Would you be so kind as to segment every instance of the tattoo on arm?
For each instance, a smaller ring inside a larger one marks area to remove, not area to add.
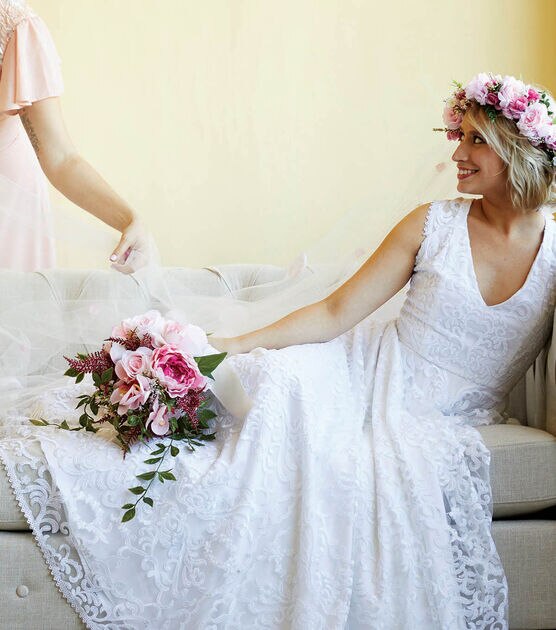
[[[38,137],[27,114],[24,109],[20,116],[23,125],[32,145],[35,152],[38,156],[39,152],[40,146]]]

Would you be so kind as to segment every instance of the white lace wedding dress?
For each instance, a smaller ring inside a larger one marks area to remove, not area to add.
[[[60,590],[91,629],[147,628],[156,630],[263,629],[507,629],[507,589],[503,570],[490,534],[491,498],[488,473],[489,454],[473,425],[500,421],[505,395],[533,361],[548,337],[554,305],[556,247],[553,222],[547,218],[542,245],[524,286],[505,303],[489,307],[483,301],[475,278],[467,229],[468,199],[432,203],[410,288],[399,319],[382,325],[367,320],[334,341],[269,351],[260,349],[228,359],[255,403],[243,422],[222,413],[216,441],[189,453],[183,448],[173,468],[178,481],[153,486],[154,509],[142,504],[135,519],[121,525],[122,507],[149,450],[140,445],[124,462],[118,447],[98,436],[23,425],[4,427],[0,451],[15,493]],[[74,391],[69,388],[46,400],[44,414],[59,418],[71,415]]]

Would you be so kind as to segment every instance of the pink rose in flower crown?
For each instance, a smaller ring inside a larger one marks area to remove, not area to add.
[[[194,356],[199,356],[205,353],[208,345],[207,335],[202,329],[197,326],[189,324],[183,324],[175,321],[169,320],[165,325],[161,333],[161,336],[167,344],[177,347],[185,353]]]
[[[504,114],[506,117],[510,117],[514,119],[519,119],[523,113],[527,109],[529,102],[527,96],[521,96],[513,101],[512,100],[504,111]]]
[[[533,142],[537,142],[542,138],[542,134],[540,132],[541,128],[551,123],[546,106],[541,103],[534,103],[527,108],[517,123],[517,126],[521,133],[531,140]]]
[[[448,130],[447,132],[447,136],[448,140],[452,140],[459,141],[461,137],[461,132],[458,128],[458,130]]]
[[[539,100],[540,98],[540,93],[535,89],[530,87],[528,90],[528,95],[527,95],[529,102],[535,102]]]
[[[120,359],[115,364],[115,373],[120,380],[127,382],[132,382],[139,375],[148,375],[151,370],[151,360],[153,351],[145,347],[140,347],[134,351],[124,350]]]
[[[443,116],[443,120],[445,124],[446,128],[452,130],[459,129],[463,120],[463,113],[454,111],[455,110],[449,102],[444,109]]]
[[[182,396],[187,393],[190,389],[200,389],[204,388],[207,382],[206,377],[201,374],[194,359],[185,353],[178,347],[171,345],[166,345],[159,348],[155,349],[152,356],[152,372],[154,377],[158,379],[172,397]]]
[[[486,97],[485,102],[486,105],[489,105],[494,107],[500,111],[501,107],[499,97],[497,93],[495,92],[489,92]]]
[[[153,405],[153,409],[148,418],[146,425],[155,435],[162,436],[166,435],[170,429],[168,414],[169,413],[165,405],[161,405],[157,398]]]
[[[468,100],[476,100],[479,104],[484,105],[486,104],[486,99],[489,92],[489,88],[494,86],[496,82],[496,78],[486,73],[480,73],[475,76],[465,88],[465,93]]]
[[[501,108],[506,110],[512,102],[521,97],[527,97],[527,87],[523,82],[511,76],[505,76],[502,82],[502,84],[498,92],[498,96]]]
[[[137,375],[136,380],[130,383],[119,380],[115,384],[115,388],[110,398],[111,404],[118,404],[118,409],[117,411],[119,415],[125,415],[130,410],[136,409],[147,402],[151,392],[150,382],[147,378],[141,375]]]

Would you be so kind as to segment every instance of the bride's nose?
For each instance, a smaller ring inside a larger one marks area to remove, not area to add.
[[[465,147],[464,143],[460,142],[455,150],[452,155],[452,160],[456,162],[460,161],[464,162],[466,161],[468,156],[467,153],[468,153]]]

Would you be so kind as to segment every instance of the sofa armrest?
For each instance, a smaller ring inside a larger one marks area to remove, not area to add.
[[[543,429],[556,436],[556,325],[554,325],[551,337],[527,373],[525,380],[526,406],[526,417],[528,426]]]

